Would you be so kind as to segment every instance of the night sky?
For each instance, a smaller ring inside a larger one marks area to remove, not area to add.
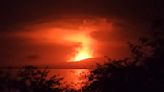
[[[126,42],[132,41],[138,37],[146,35],[150,31],[151,21],[155,18],[163,18],[164,14],[163,10],[164,8],[164,0],[101,0],[1,0],[0,3],[0,60],[1,66],[6,65],[32,64],[56,64],[61,62],[65,62],[68,58],[67,56],[73,52],[75,47],[80,43],[74,42],[71,44],[63,41],[61,36],[61,38],[56,36],[63,34],[64,35],[69,34],[69,30],[75,30],[81,25],[85,26],[86,25],[96,30],[92,31],[89,31],[89,35],[96,43],[95,52],[97,56],[108,56],[112,58],[118,58],[123,57],[128,55],[128,50]],[[68,31],[53,31],[54,37],[54,42],[52,41],[51,36],[51,31],[47,31],[52,28],[60,28]],[[42,35],[44,34],[47,35],[47,36]]]

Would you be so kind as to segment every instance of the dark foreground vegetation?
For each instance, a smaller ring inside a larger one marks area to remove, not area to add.
[[[109,60],[110,62],[103,65],[98,65],[96,69],[92,70],[90,75],[86,77],[88,79],[88,83],[83,87],[79,90],[77,90],[66,88],[62,88],[60,82],[63,79],[56,76],[55,76],[48,78],[47,77],[48,73],[47,69],[40,70],[35,67],[31,66],[27,66],[22,68],[18,73],[16,78],[10,78],[10,75],[6,73],[1,72],[0,75],[0,92],[164,92],[164,33],[163,35],[164,28],[161,21],[158,20],[154,21],[151,30],[151,35],[140,38],[136,43],[129,43],[129,47],[131,52],[131,56],[130,58],[126,58],[119,60]]]
[[[98,65],[96,69],[92,71],[90,76],[88,77],[90,82],[83,90],[85,92],[164,92],[164,31],[164,27],[161,20],[154,20],[151,30],[150,35],[152,36],[146,37],[147,36],[137,39],[139,40],[135,43],[129,43],[129,47],[131,52],[131,57],[120,60],[112,60],[112,63],[107,63],[104,65]]]

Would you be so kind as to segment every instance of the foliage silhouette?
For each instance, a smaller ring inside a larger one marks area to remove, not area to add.
[[[162,22],[160,22],[160,26],[154,26],[151,31],[151,36],[143,37],[139,39],[138,39],[137,43],[129,43],[129,47],[132,54],[130,58],[126,58],[121,60],[111,60],[110,62],[103,65],[98,65],[97,68],[91,71],[91,75],[87,77],[89,81],[86,86],[82,88],[84,92],[164,92],[164,38]]]
[[[13,79],[5,76],[8,76],[4,73],[1,73],[0,82],[1,82],[0,85],[0,91],[3,92],[18,92],[16,91],[21,92],[60,92],[61,90],[60,85],[60,81],[63,79],[56,76],[53,76],[49,78],[48,77],[48,72],[50,72],[46,69],[48,68],[42,69],[38,69],[37,67],[31,66],[27,66],[23,67],[23,68],[19,70],[18,75],[17,74],[16,78]]]

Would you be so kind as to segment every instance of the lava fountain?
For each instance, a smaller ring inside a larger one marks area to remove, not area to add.
[[[92,48],[91,44],[92,46],[92,40],[88,35],[84,33],[85,34],[81,33],[78,37],[77,35],[75,39],[74,37],[74,39],[79,41],[80,45],[80,47],[79,45],[76,49],[75,47],[75,52],[73,56],[70,60],[71,61],[75,61],[75,62],[83,60],[89,58],[93,58],[93,53]]]
[[[73,57],[73,61],[78,61],[89,58],[92,58],[92,54],[87,47],[83,46],[85,47],[78,48],[77,51],[78,51],[74,58]]]

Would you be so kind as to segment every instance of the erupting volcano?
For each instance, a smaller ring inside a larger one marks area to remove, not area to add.
[[[78,48],[78,52],[73,59],[73,61],[79,61],[85,59],[94,57],[92,55],[92,54],[87,47],[83,47],[79,49]]]
[[[39,62],[50,61],[49,63],[55,63],[52,61],[60,61],[57,63],[68,62],[76,62],[81,61],[92,58],[100,57],[104,54],[99,54],[101,45],[100,46],[101,42],[98,40],[101,40],[101,33],[102,34],[107,34],[111,32],[112,28],[112,22],[111,22],[105,18],[93,18],[83,19],[85,18],[79,19],[68,19],[62,18],[64,19],[58,19],[58,20],[45,23],[43,23],[32,25],[28,25],[23,28],[25,30],[32,30],[30,31],[20,31],[14,34],[11,34],[21,38],[26,39],[32,44],[39,46],[41,46],[40,48],[33,50],[34,51],[29,53],[31,54],[32,52],[32,55],[36,53],[41,58],[37,58],[38,60],[41,59],[43,60]],[[43,53],[40,55],[38,54]],[[103,31],[106,30],[108,31]],[[96,35],[99,34],[100,34],[100,35]],[[49,60],[46,59],[48,58]]]
[[[93,50],[91,46],[91,44],[92,42],[90,37],[88,36],[86,35],[88,34],[82,34],[78,36],[74,39],[72,40],[76,40],[79,41],[80,45],[80,47],[79,45],[76,49],[75,47],[75,52],[73,56],[74,57],[71,57],[70,61],[74,61],[75,62],[83,60],[89,58],[93,58]]]
[[[78,61],[83,60],[88,58],[92,58],[93,56],[91,49],[88,45],[82,43],[82,46],[76,49],[77,54],[76,52],[75,55],[71,60],[72,61]]]

